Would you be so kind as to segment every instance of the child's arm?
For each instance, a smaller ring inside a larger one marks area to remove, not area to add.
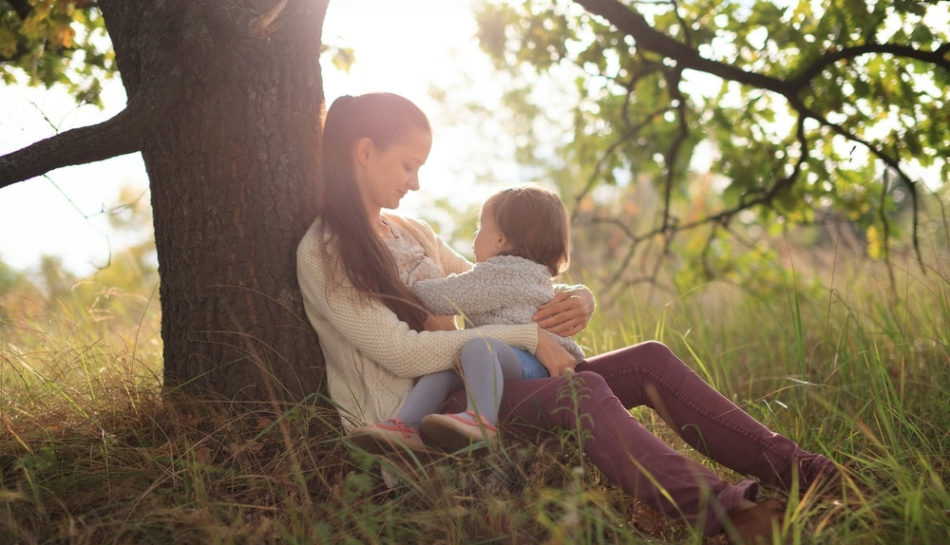
[[[444,278],[420,281],[413,284],[412,289],[428,309],[435,314],[474,314],[486,312],[502,307],[521,297],[520,293],[524,288],[524,284],[518,280],[513,268],[500,263],[490,261],[476,264],[471,270],[463,273],[450,275]]]

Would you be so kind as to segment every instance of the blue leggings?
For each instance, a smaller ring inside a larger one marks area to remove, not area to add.
[[[514,348],[498,340],[490,338],[477,338],[468,342],[461,351],[461,371],[449,370],[423,376],[417,382],[397,416],[409,426],[419,430],[423,416],[437,413],[451,393],[464,387],[467,394],[467,409],[482,416],[490,424],[497,425],[498,411],[505,383],[515,381],[549,377],[548,372],[534,356],[526,351]]]

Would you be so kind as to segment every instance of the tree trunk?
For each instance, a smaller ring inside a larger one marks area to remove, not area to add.
[[[150,183],[159,266],[165,391],[252,403],[297,400],[324,391],[325,373],[317,339],[304,314],[295,268],[295,247],[315,215],[324,99],[319,62],[322,24],[328,1],[232,1],[226,2],[101,0],[100,4],[116,53],[116,58],[130,101],[145,89],[176,82],[165,95],[170,105],[155,128],[144,135],[141,147]]]

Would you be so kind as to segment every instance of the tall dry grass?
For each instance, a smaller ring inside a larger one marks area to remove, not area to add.
[[[158,304],[148,295],[120,291],[91,281],[81,285],[102,297],[30,294],[30,301],[4,305],[0,337],[0,543],[723,543],[723,538],[704,538],[690,528],[658,517],[609,484],[580,455],[570,437],[541,449],[514,445],[478,460],[463,455],[396,465],[349,450],[341,443],[334,416],[304,402],[279,414],[231,415],[225,407],[162,398]],[[737,285],[712,282],[672,296],[630,290],[601,301],[601,312],[580,339],[592,354],[653,338],[667,343],[713,385],[767,425],[853,469],[847,507],[791,498],[783,533],[791,543],[880,544],[940,544],[950,542],[950,463],[950,272],[947,261],[936,260],[925,274],[897,270],[895,290],[880,263],[836,264],[836,278],[811,274],[801,262],[788,264],[777,290],[765,295]],[[695,457],[653,413],[638,408],[634,414],[686,454]],[[400,484],[389,489],[378,475],[382,464]],[[729,471],[697,456],[723,475],[735,478]]]

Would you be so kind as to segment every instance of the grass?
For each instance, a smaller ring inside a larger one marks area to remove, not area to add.
[[[229,415],[226,408],[162,397],[159,382],[161,361],[157,304],[137,298],[126,306],[115,292],[107,310],[84,308],[64,299],[40,302],[0,318],[0,543],[675,543],[724,543],[723,537],[705,538],[684,525],[659,517],[609,484],[578,453],[571,439],[539,449],[513,444],[480,460],[454,456],[397,467],[383,462],[398,484],[390,489],[379,476],[380,461],[346,449],[332,424],[335,416],[303,403],[281,414]],[[808,498],[790,501],[784,532],[791,543],[879,544],[940,544],[950,542],[950,285],[945,261],[932,265],[926,275],[898,271],[895,291],[879,266],[839,269],[832,280],[789,270],[781,288],[765,296],[725,283],[711,283],[665,300],[634,290],[602,299],[597,319],[580,339],[591,354],[652,338],[664,341],[719,390],[776,431],[855,469],[849,507],[823,505]],[[681,450],[729,478],[739,477],[688,450],[651,411],[635,408],[634,415]]]

